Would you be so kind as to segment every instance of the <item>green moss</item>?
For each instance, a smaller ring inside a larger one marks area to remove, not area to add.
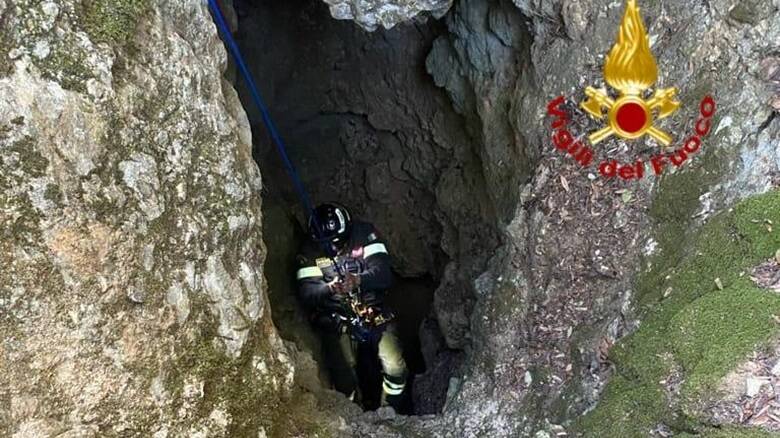
[[[325,437],[330,436],[324,422],[320,420],[316,403],[311,396],[297,387],[289,394],[277,390],[268,383],[273,380],[284,382],[283,368],[278,365],[276,355],[272,353],[275,347],[269,343],[267,334],[270,329],[270,321],[264,320],[249,328],[250,333],[240,357],[233,359],[224,354],[218,334],[218,322],[209,309],[209,303],[205,296],[191,296],[190,324],[194,322],[201,328],[194,341],[175,347],[180,351],[176,363],[166,369],[170,371],[165,377],[164,385],[178,406],[183,402],[181,396],[185,380],[193,378],[204,382],[204,396],[198,407],[201,416],[206,417],[217,405],[226,409],[231,419],[227,436],[256,436],[261,426],[269,437],[287,437],[292,436]],[[266,359],[268,374],[259,380],[253,367],[253,359],[256,355]]]
[[[94,77],[92,71],[87,67],[86,60],[86,53],[80,48],[73,38],[69,38],[69,42],[58,42],[52,49],[51,53],[43,60],[35,63],[41,70],[42,76],[48,79],[57,81],[65,89],[86,93],[86,81]]]
[[[44,198],[56,204],[60,203],[62,197],[62,193],[61,193],[58,185],[54,184],[48,184],[43,194]]]
[[[0,211],[7,214],[0,214],[0,238],[23,245],[29,245],[35,243],[40,237],[41,233],[39,227],[40,215],[33,205],[27,193],[15,194],[14,188],[23,187],[29,183],[29,178],[45,176],[48,160],[36,150],[36,143],[32,137],[25,137],[0,150],[2,154],[11,159],[0,159]]]
[[[660,416],[667,413],[665,403],[665,399],[661,389],[656,385],[637,384],[618,374],[612,379],[602,395],[602,399],[595,411],[585,417],[578,425],[585,437],[638,437],[649,436],[648,432],[656,427]]]
[[[749,24],[756,25],[772,11],[772,4],[771,0],[740,0],[729,13],[729,17],[739,22]]]
[[[707,295],[695,301],[681,311],[672,319],[669,340],[675,356],[686,372],[686,378],[683,388],[684,394],[695,399],[700,399],[717,388],[717,384],[734,365],[743,359],[759,345],[773,338],[777,331],[777,325],[772,318],[775,313],[780,312],[780,295],[770,294],[753,286],[751,280],[743,277],[733,286]]]
[[[750,199],[734,207],[734,217],[735,231],[749,242],[751,251],[760,254],[774,253],[780,246],[780,197],[776,191],[766,195]]]
[[[699,206],[699,197],[704,194],[709,186],[716,182],[716,175],[722,174],[722,168],[725,158],[724,153],[718,150],[711,150],[694,160],[682,171],[664,176],[659,182],[658,194],[654,199],[649,211],[651,216],[660,224],[657,236],[661,252],[652,259],[653,270],[640,276],[638,280],[637,295],[640,306],[652,304],[662,297],[664,289],[659,289],[667,270],[678,264],[684,254],[685,244],[685,236],[692,218]]]
[[[125,46],[134,34],[140,18],[148,9],[150,5],[150,0],[87,0],[82,3],[82,26],[93,41],[104,43],[120,48]]]
[[[14,70],[14,63],[10,60],[8,55],[13,46],[13,41],[11,38],[10,32],[0,32],[0,78],[11,75]],[[0,15],[0,23],[4,28],[10,21],[10,12],[6,11],[4,14]]]
[[[19,164],[19,168],[31,177],[39,177],[45,174],[48,163],[48,159],[43,156],[36,148],[36,141],[31,137],[27,136],[13,143],[8,149],[9,152],[14,152],[18,154]]]
[[[765,431],[756,428],[736,427],[731,426],[718,429],[713,428],[704,430],[701,434],[694,434],[684,433],[674,436],[681,438],[691,438],[695,437],[702,438],[776,438],[778,434]]]
[[[619,373],[608,385],[597,408],[579,422],[578,426],[586,436],[612,437],[645,436],[660,422],[683,430],[699,427],[686,413],[696,410],[692,407],[711,393],[720,379],[755,349],[759,348],[778,335],[778,327],[773,320],[774,315],[780,314],[780,297],[756,288],[746,274],[748,269],[773,255],[780,246],[780,230],[770,230],[770,224],[780,224],[780,190],[741,202],[732,211],[719,214],[687,240],[680,242],[671,262],[657,263],[638,286],[646,296],[660,297],[669,289],[669,297],[649,309],[639,329],[616,345],[609,354]],[[663,382],[674,369],[680,370],[684,377],[679,404],[668,406]]]

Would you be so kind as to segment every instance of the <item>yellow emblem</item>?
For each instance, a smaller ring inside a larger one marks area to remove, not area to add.
[[[657,89],[649,101],[643,98],[643,93],[656,82],[658,77],[658,70],[655,59],[649,47],[649,41],[636,0],[628,0],[617,40],[607,57],[604,67],[604,78],[609,85],[620,92],[619,98],[614,100],[606,94],[592,87],[587,87],[585,91],[588,99],[580,104],[581,108],[597,120],[603,120],[606,109],[609,125],[589,135],[590,144],[596,144],[614,134],[624,139],[635,139],[647,134],[663,145],[668,146],[672,140],[671,136],[653,125],[653,109],[658,111],[657,118],[662,119],[674,113],[681,104],[674,99],[677,92],[677,88]]]

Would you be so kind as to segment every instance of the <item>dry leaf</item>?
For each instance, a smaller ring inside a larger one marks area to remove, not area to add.
[[[780,264],[780,249],[778,249],[775,254],[775,258],[776,262]]]
[[[562,174],[560,177],[561,186],[562,185],[566,192],[570,192],[570,188],[567,180]]]
[[[722,283],[720,279],[721,278],[715,278],[715,280],[714,280],[716,285],[719,290],[723,290],[724,288]]]
[[[608,354],[609,350],[613,344],[608,338],[602,338],[598,347],[597,352],[597,357],[600,363],[609,363]]]
[[[766,414],[768,410],[770,407],[770,405],[766,405],[753,417],[760,417],[765,414]]]

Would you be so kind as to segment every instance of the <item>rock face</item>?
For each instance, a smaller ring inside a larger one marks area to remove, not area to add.
[[[0,49],[0,303],[0,435],[19,437],[72,436],[222,436],[274,434],[279,428],[304,434],[307,421],[281,425],[278,408],[289,399],[294,373],[288,353],[271,324],[262,269],[265,255],[261,231],[260,175],[251,155],[250,127],[234,89],[222,79],[227,56],[203,1],[77,2],[79,1],[0,1],[0,21],[4,22]]]
[[[491,195],[487,190],[477,148],[460,117],[450,106],[447,97],[422,69],[422,64],[441,28],[433,23],[417,26],[402,25],[387,32],[368,34],[350,23],[331,20],[320,4],[298,0],[283,4],[264,4],[246,8],[240,23],[242,49],[267,98],[293,158],[315,202],[336,200],[350,207],[356,215],[373,222],[388,241],[397,273],[410,277],[429,275],[441,279],[441,298],[433,302],[447,346],[460,349],[465,345],[468,319],[474,297],[471,280],[484,270],[484,255],[498,246]],[[273,146],[260,140],[257,150],[258,160],[268,181],[271,202],[281,202],[288,211],[299,205]],[[248,99],[244,100],[258,140],[268,135]],[[321,35],[315,45],[301,34]]]
[[[712,93],[719,109],[699,157],[660,178],[649,176],[639,183],[595,178],[596,168],[584,169],[553,148],[545,112],[547,102],[561,93],[571,99],[567,107],[574,117],[572,131],[585,134],[595,128],[576,108],[585,86],[600,84],[603,58],[613,43],[624,6],[618,2],[459,2],[446,18],[450,34],[437,40],[427,62],[428,72],[450,93],[455,108],[463,112],[484,141],[486,175],[524,181],[525,167],[516,164],[506,171],[500,164],[520,161],[514,157],[531,156],[535,167],[529,183],[503,189],[508,193],[496,200],[498,211],[511,211],[509,219],[498,216],[507,243],[495,256],[492,269],[475,281],[479,295],[469,329],[473,347],[465,366],[466,374],[444,409],[445,428],[462,427],[476,435],[483,433],[512,436],[555,435],[562,428],[588,436],[648,436],[655,427],[677,429],[683,416],[691,429],[704,430],[705,420],[683,399],[702,395],[702,387],[690,383],[667,412],[659,383],[677,367],[699,365],[699,372],[714,380],[724,375],[763,336],[726,340],[719,353],[691,358],[683,350],[706,351],[704,345],[675,343],[674,334],[690,330],[685,321],[700,312],[712,314],[695,322],[714,334],[733,331],[714,325],[726,295],[712,296],[712,308],[701,302],[691,306],[664,306],[658,302],[684,288],[678,300],[687,304],[715,288],[718,269],[708,270],[719,256],[710,253],[696,285],[674,283],[684,269],[688,246],[705,245],[725,229],[715,226],[697,234],[693,231],[712,213],[744,197],[770,189],[779,166],[776,157],[780,124],[771,103],[778,97],[771,53],[778,40],[778,7],[770,2],[712,2],[705,6],[640,2],[661,73],[659,86],[678,86],[685,107],[669,128],[682,134],[691,131],[702,95]],[[653,149],[651,142],[599,144],[599,153],[624,161]],[[745,267],[757,257],[769,257],[772,243],[746,237],[741,243],[757,249],[732,260],[731,266]],[[746,313],[732,322],[741,330],[755,334],[749,302],[763,302],[759,295],[741,290],[746,301],[732,304]],[[772,211],[773,198],[763,198],[743,208],[743,216],[722,221],[756,220]],[[677,315],[670,332],[662,335],[650,322],[611,353],[615,341],[651,320]],[[671,358],[668,364],[649,370],[638,365],[660,355]],[[581,423],[573,424],[573,418],[595,405],[595,411]],[[602,395],[603,381],[613,379]]]
[[[273,328],[266,299],[259,174],[250,154],[249,125],[234,89],[222,79],[227,59],[204,4],[194,1],[0,1],[0,21],[8,26],[0,38],[0,379],[0,434],[6,436],[257,436],[330,434],[364,436],[573,436],[615,437],[697,433],[731,437],[755,431],[708,428],[720,381],[778,332],[773,317],[780,313],[778,297],[750,283],[746,273],[777,253],[778,191],[735,203],[778,186],[779,4],[768,0],[640,3],[661,72],[659,86],[678,86],[683,109],[661,126],[678,135],[692,131],[700,98],[710,92],[718,110],[699,154],[680,168],[636,182],[603,179],[553,148],[545,112],[548,100],[563,93],[573,132],[584,133],[598,128],[577,109],[585,85],[602,85],[601,66],[617,32],[623,4],[606,0],[572,1],[461,0],[441,23],[409,24],[368,36],[344,23],[324,25],[310,16],[311,2],[265,4],[256,29],[239,26],[245,40],[256,38],[253,66],[272,86],[267,94],[283,124],[317,198],[334,192],[386,227],[400,270],[407,275],[430,274],[441,280],[425,340],[432,369],[455,368],[440,415],[401,418],[384,410],[359,416],[345,399],[332,398],[316,407],[342,426],[322,422],[311,396],[296,391],[296,383],[317,394],[316,368],[306,354],[285,346]],[[329,2],[336,16],[355,19],[366,28],[389,27],[424,10],[445,10],[449,2]],[[596,153],[623,161],[656,151],[653,141],[612,141],[600,145]],[[267,191],[282,207],[290,204],[283,189],[272,186]],[[281,186],[287,181],[271,172],[265,177]],[[266,50],[278,62],[268,68]],[[419,387],[441,389],[440,381]]]
[[[376,1],[354,0],[322,0],[329,6],[332,16],[337,19],[351,19],[367,30],[372,31],[377,29],[381,25],[384,29],[389,29],[400,23],[414,18],[422,12],[430,12],[438,18],[450,8],[453,0],[425,0],[421,1],[415,0],[390,1],[382,0]]]
[[[661,126],[681,136],[693,131],[700,99],[709,92],[719,107],[700,154],[680,168],[636,182],[602,179],[595,168],[583,169],[552,146],[545,105],[561,93],[570,99],[564,106],[573,115],[572,130],[583,134],[598,128],[577,107],[586,85],[602,85],[602,62],[615,38],[623,11],[621,2],[595,1],[578,2],[464,1],[457,3],[445,18],[447,32],[435,41],[425,65],[437,84],[449,93],[454,109],[463,115],[476,152],[504,244],[489,261],[490,270],[470,279],[475,301],[465,337],[467,357],[461,378],[453,380],[441,417],[391,422],[399,431],[409,427],[443,437],[458,431],[459,436],[553,436],[563,431],[590,436],[649,436],[653,430],[708,432],[699,404],[712,382],[726,375],[755,345],[764,342],[765,309],[774,309],[775,301],[742,284],[726,281],[761,258],[774,254],[775,241],[744,224],[772,220],[776,197],[766,196],[740,205],[737,213],[712,216],[736,201],[777,187],[778,161],[777,75],[778,3],[769,1],[711,2],[704,4],[639,2],[661,73],[658,86],[678,86],[684,109]],[[657,147],[652,141],[622,142],[613,140],[599,146],[598,155],[626,161],[638,155],[649,157]],[[664,382],[674,387],[674,377],[694,379],[666,399]],[[724,308],[741,309],[726,327],[717,323]],[[728,257],[703,249],[716,240]],[[436,298],[443,303],[454,288],[441,287]],[[732,242],[728,229],[741,229],[743,238]],[[573,420],[587,410],[592,413],[576,424]],[[694,330],[693,340],[677,337]],[[733,331],[746,335],[724,340]],[[731,253],[736,247],[751,248]]]

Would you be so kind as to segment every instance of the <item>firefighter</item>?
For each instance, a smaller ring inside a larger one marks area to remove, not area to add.
[[[324,204],[317,207],[309,221],[309,238],[298,257],[299,268],[296,274],[300,298],[310,315],[313,324],[322,336],[324,357],[335,388],[357,403],[361,401],[356,369],[358,345],[364,342],[376,342],[383,375],[381,404],[398,410],[406,382],[407,370],[395,323],[384,305],[385,294],[394,282],[390,266],[390,258],[385,243],[371,224],[353,219],[345,207],[335,204]],[[354,317],[360,313],[359,324]]]

